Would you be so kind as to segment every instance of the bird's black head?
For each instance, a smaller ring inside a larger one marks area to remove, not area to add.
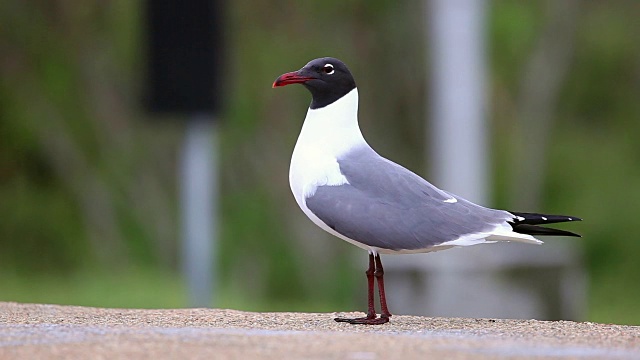
[[[311,92],[312,96],[311,109],[316,109],[324,107],[336,101],[348,93],[356,87],[355,81],[347,67],[343,62],[337,59],[329,57],[325,57],[312,60],[299,70],[294,72],[286,73],[277,78],[273,84],[273,88],[296,83],[301,83]]]

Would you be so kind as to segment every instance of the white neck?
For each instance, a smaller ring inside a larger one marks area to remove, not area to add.
[[[313,147],[317,148],[327,155],[336,158],[349,150],[355,146],[366,143],[359,128],[357,115],[358,109],[358,93],[356,87],[354,89],[335,102],[319,109],[309,109],[306,116],[296,147]]]

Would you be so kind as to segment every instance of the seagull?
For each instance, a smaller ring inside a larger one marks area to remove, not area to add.
[[[361,132],[358,123],[358,92],[354,78],[344,63],[336,58],[322,57],[311,61],[299,70],[281,75],[273,83],[272,88],[301,83],[311,92],[312,99],[291,159],[289,177],[290,187],[298,205],[311,221],[330,234],[368,251],[369,265],[366,271],[368,286],[368,310],[365,317],[353,318],[335,318],[334,321],[355,324],[374,325],[387,323],[392,315],[388,310],[384,288],[383,269],[380,254],[425,253],[463,246],[502,241],[514,241],[533,244],[542,244],[534,235],[581,236],[572,232],[539,226],[553,223],[579,221],[578,217],[497,210],[475,204],[461,197],[438,188],[409,170],[381,156],[368,145]],[[378,318],[374,305],[374,281],[378,285],[381,313]]]

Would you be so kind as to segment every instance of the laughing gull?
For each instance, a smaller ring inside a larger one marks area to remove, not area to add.
[[[289,176],[290,186],[296,201],[304,213],[318,226],[333,235],[368,251],[369,255],[369,266],[366,272],[368,283],[368,311],[364,318],[336,318],[335,321],[356,324],[385,324],[391,316],[386,304],[381,254],[425,253],[455,247],[502,241],[513,241],[535,244],[542,244],[532,235],[549,235],[580,236],[572,232],[538,226],[544,224],[582,220],[576,217],[504,211],[482,207],[451,193],[441,190],[414,173],[376,153],[366,142],[358,126],[358,93],[354,79],[345,64],[338,59],[327,57],[313,60],[297,71],[283,74],[273,82],[273,88],[293,84],[302,84],[311,92],[312,100],[292,155]],[[374,278],[377,279],[382,314],[378,318],[374,306]]]

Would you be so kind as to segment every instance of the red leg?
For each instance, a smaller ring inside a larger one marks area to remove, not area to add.
[[[338,322],[356,323],[359,321],[374,319],[376,318],[376,315],[374,301],[374,283],[375,263],[374,256],[371,252],[369,255],[369,266],[366,272],[367,279],[368,283],[368,309],[366,317],[356,318],[335,318],[334,320]]]
[[[381,261],[380,257],[378,254],[375,258],[376,265],[376,269],[374,273],[375,277],[377,278],[379,294],[381,307],[381,318],[386,318],[388,322],[388,319],[393,315],[389,311],[387,306],[384,285],[384,278],[383,280],[384,270]]]
[[[385,298],[383,276],[384,272],[379,255],[370,253],[369,256],[369,267],[366,272],[368,281],[368,311],[366,317],[356,318],[335,318],[334,320],[338,322],[346,322],[352,324],[375,325],[383,324],[388,322],[391,315],[388,310]],[[382,310],[382,313],[380,317],[376,317],[374,302],[374,277],[378,278],[377,279]]]
[[[374,283],[375,265],[374,258],[373,254],[369,254],[369,266],[366,272],[368,284],[368,307],[367,318],[375,318],[376,316],[374,296]]]

